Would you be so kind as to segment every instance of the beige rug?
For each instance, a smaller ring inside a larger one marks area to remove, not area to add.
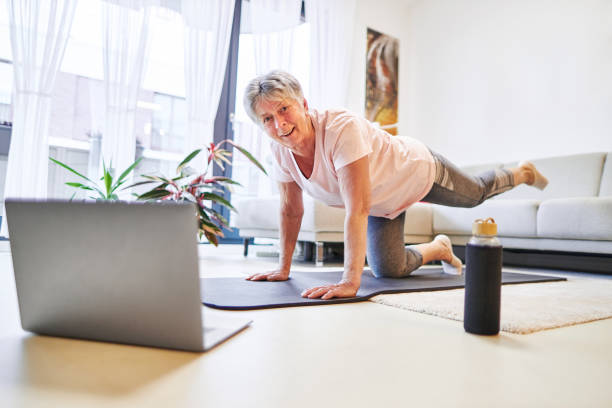
[[[527,334],[543,330],[573,325],[612,317],[612,279],[580,278],[567,277],[568,281],[560,282],[502,285],[501,316],[501,330],[519,334]],[[369,300],[373,302],[459,321],[463,321],[464,288],[445,291],[377,295]]]

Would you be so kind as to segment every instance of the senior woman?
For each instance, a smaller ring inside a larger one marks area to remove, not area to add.
[[[453,254],[450,239],[444,235],[438,235],[429,243],[405,246],[403,236],[406,209],[416,202],[421,201],[451,206],[474,207],[489,198],[524,183],[543,189],[548,182],[530,162],[521,162],[517,168],[491,170],[474,177],[464,173],[442,156],[430,150],[421,142],[412,138],[392,136],[363,118],[343,109],[319,111],[309,108],[299,83],[291,74],[281,71],[273,71],[250,81],[245,90],[244,105],[250,117],[273,140],[274,169],[272,173],[279,183],[280,197],[280,258],[277,270],[250,275],[247,280],[283,281],[289,278],[291,262],[303,215],[302,191],[329,205],[345,209],[344,234],[344,273],[337,284],[314,287],[303,291],[302,297],[326,299],[355,296],[360,286],[366,253],[368,263],[376,277],[404,278],[425,263],[441,260],[445,272],[461,274],[462,262]]]

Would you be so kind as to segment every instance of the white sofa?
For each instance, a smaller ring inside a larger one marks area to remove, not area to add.
[[[543,191],[527,186],[521,186],[491,199],[479,206],[472,208],[458,208],[418,203],[409,208],[406,214],[405,243],[420,243],[429,241],[437,234],[443,233],[448,235],[456,246],[463,246],[470,239],[472,221],[478,218],[492,217],[497,221],[499,237],[505,249],[537,251],[553,251],[573,254],[597,254],[605,257],[610,256],[610,272],[612,272],[612,153],[599,152],[531,160],[541,172],[549,178],[549,186]],[[324,243],[343,242],[344,210],[332,208],[305,196],[304,200],[305,212],[301,230],[298,240],[316,245],[315,259],[322,263]],[[239,213],[233,220],[233,225],[240,229],[240,236],[246,238],[257,237],[278,238],[279,197],[250,199],[235,204]],[[465,168],[467,172],[473,174],[495,167],[515,167],[516,163],[491,163]]]

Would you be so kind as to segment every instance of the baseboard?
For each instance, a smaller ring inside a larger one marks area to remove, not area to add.
[[[602,254],[580,253],[553,251],[543,251],[516,249],[503,249],[503,264],[510,266],[517,266],[547,268],[574,271],[612,274],[612,254]],[[465,246],[453,246],[456,255],[465,262]]]
[[[515,266],[556,269],[580,272],[594,272],[599,273],[612,274],[612,254],[601,254],[570,252],[529,250],[519,249],[510,249],[504,248],[503,253],[503,264],[509,266]],[[300,241],[297,246],[294,256],[294,261],[311,263],[309,262],[314,262],[314,252],[313,243]],[[324,249],[324,262],[343,262],[343,243],[326,243]],[[453,245],[453,249],[456,255],[465,263],[465,246],[461,245]]]

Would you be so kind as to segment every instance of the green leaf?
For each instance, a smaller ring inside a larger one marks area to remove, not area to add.
[[[88,186],[81,183],[73,182],[66,182],[65,184],[71,187],[79,188],[81,189],[95,191],[94,189]]]
[[[215,234],[222,235],[222,231],[218,226],[211,222],[203,220],[200,220],[200,229],[203,229],[204,231],[208,231]]]
[[[108,199],[106,195],[101,191],[97,189],[96,188],[96,193],[97,191],[100,196],[100,199],[104,201],[106,201]],[[98,198],[97,200],[99,200]]]
[[[162,181],[160,177],[156,176],[148,175],[141,175],[141,177],[149,180],[156,181]]]
[[[150,191],[142,194],[138,196],[139,201],[140,200],[149,200],[161,198],[165,197],[171,193],[166,190],[160,189],[154,189]]]
[[[65,184],[70,186],[73,187],[85,190],[95,191],[103,197],[104,197],[104,195],[101,190],[94,185],[92,186],[88,186],[80,183],[72,182],[66,182]]]
[[[125,180],[120,183],[116,183],[111,189],[111,193],[113,193],[117,190],[116,189],[120,187],[128,181],[126,180]],[[122,190],[126,189],[124,188],[125,189],[120,189]]]
[[[203,211],[208,212],[213,215],[213,217],[217,219],[222,225],[224,227],[231,231],[231,228],[228,227],[228,222],[226,218],[220,213],[211,208],[205,207],[203,207]]]
[[[217,181],[222,183],[226,183],[230,184],[239,185],[241,186],[242,185],[238,182],[226,177],[212,177]]]
[[[112,175],[110,173],[110,167],[108,170],[104,168],[104,181],[106,192],[107,198],[110,198],[111,192],[112,179]]]
[[[93,183],[92,181],[82,174],[63,163],[57,160],[50,157],[49,158],[50,160],[55,163],[84,179],[88,181]]]
[[[205,200],[209,200],[211,201],[220,203],[224,205],[234,212],[237,212],[230,202],[221,196],[213,193],[208,192],[204,192],[201,197]]]
[[[122,183],[124,179],[140,162],[143,158],[142,157],[138,159],[123,172],[120,176],[112,190],[113,192]]]
[[[236,148],[244,155],[254,164],[265,174],[267,175],[267,173],[265,169],[255,158],[255,157],[250,154],[247,150],[230,140],[227,140],[228,144],[229,143]]]
[[[201,149],[196,149],[187,156],[178,166],[176,171],[178,172],[176,173],[180,173],[182,168],[197,155],[200,153]]]
[[[188,175],[180,174],[180,175],[171,179],[174,183],[175,182],[184,178],[188,177]]]
[[[172,184],[172,181],[167,179],[167,178],[159,176],[148,176],[142,175],[142,177],[147,179],[161,182],[166,183],[164,184],[168,185]]]
[[[150,180],[148,181],[144,181],[138,182],[128,186],[124,187],[122,190],[128,189],[137,186],[142,185],[149,184],[157,182],[157,181]],[[137,196],[139,194],[133,193]]]
[[[204,220],[211,222],[211,220],[210,218],[203,209],[201,205],[198,205],[197,208],[198,208],[198,212],[201,218]]]

